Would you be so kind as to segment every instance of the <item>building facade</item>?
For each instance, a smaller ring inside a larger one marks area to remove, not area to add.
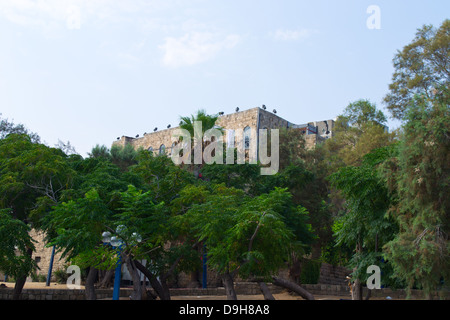
[[[223,129],[223,143],[227,143],[227,147],[233,147],[238,148],[242,142],[244,149],[248,150],[249,158],[258,156],[259,129],[274,129],[289,128],[302,131],[305,136],[306,144],[307,148],[313,148],[317,144],[333,135],[334,120],[318,121],[301,124],[296,124],[288,121],[262,108],[257,107],[229,114],[220,115],[216,123],[217,126]],[[135,149],[142,148],[158,154],[164,153],[170,155],[173,148],[176,144],[175,132],[180,127],[175,127],[149,133],[145,133],[142,137],[134,137],[122,136],[113,142],[113,146],[124,146],[130,143]],[[238,133],[243,133],[243,137],[239,137]]]

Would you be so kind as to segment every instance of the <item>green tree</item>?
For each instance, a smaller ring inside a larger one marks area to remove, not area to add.
[[[123,258],[133,279],[134,289],[133,300],[140,300],[142,296],[139,274],[137,272],[138,268],[143,269],[157,293],[162,300],[170,299],[170,294],[168,288],[167,280],[175,268],[171,269],[169,265],[176,264],[180,261],[175,262],[179,256],[180,251],[176,252],[173,248],[178,246],[169,243],[169,241],[175,239],[172,235],[170,208],[163,202],[156,202],[152,191],[143,192],[130,185],[126,191],[121,193],[121,197],[120,202],[121,206],[115,216],[115,222],[116,226],[123,226],[121,231],[118,235],[123,242],[122,253]],[[145,267],[137,261],[145,259],[150,263]]]
[[[272,176],[262,176],[260,173],[261,168],[259,164],[252,164],[246,163],[244,164],[214,164],[204,165],[200,171],[202,178],[216,184],[224,184],[228,187],[240,189],[244,190],[247,195],[255,196],[270,191],[274,186],[274,180]]]
[[[394,135],[387,132],[385,128],[386,118],[382,111],[377,109],[376,105],[367,100],[358,100],[349,104],[338,118],[335,125],[335,134],[332,139],[328,139],[325,143],[325,156],[329,166],[329,173],[333,173],[339,168],[344,166],[360,164],[364,155],[375,149],[388,145],[393,139]]]
[[[170,208],[170,201],[178,197],[179,192],[186,184],[195,181],[192,174],[173,164],[169,158],[161,156],[155,157],[146,151],[138,150],[135,158],[136,164],[121,169],[106,157],[92,157],[84,159],[74,156],[68,161],[77,173],[74,179],[73,188],[65,191],[63,201],[56,205],[42,221],[48,236],[49,243],[56,246],[66,258],[84,268],[89,268],[88,278],[86,282],[86,294],[88,299],[95,299],[94,281],[99,270],[113,270],[117,260],[117,252],[102,243],[102,232],[107,231],[122,241],[121,257],[134,279],[133,299],[141,299],[143,293],[137,271],[139,269],[148,277],[161,299],[170,299],[167,280],[176,271],[176,267],[191,260],[192,245],[180,240],[180,232],[172,225],[172,216],[178,213]],[[147,259],[148,265],[141,265],[139,259]]]
[[[90,267],[85,287],[87,300],[96,300],[95,291],[93,287],[95,279],[97,275],[99,266],[104,261],[99,261],[99,257],[104,257],[105,253],[105,249],[102,245],[102,233],[113,226],[112,217],[113,213],[94,188],[82,197],[57,204],[43,219],[43,225],[47,235],[47,240],[49,244],[55,246],[57,250],[62,252],[62,256],[70,261],[78,257],[77,264],[81,267],[86,268]]]
[[[351,103],[346,107],[343,113],[340,117],[343,124],[351,127],[355,127],[361,129],[368,123],[374,124],[385,125],[387,120],[385,116],[382,111],[377,109],[375,105],[368,100],[362,99]]]
[[[346,166],[360,166],[363,162],[364,156],[376,149],[389,145],[394,141],[396,135],[385,130],[386,118],[382,111],[377,108],[375,104],[365,99],[360,99],[349,104],[342,112],[336,120],[332,138],[319,145],[313,150],[308,151],[305,155],[305,166],[311,173],[313,178],[301,195],[302,203],[310,211],[313,226],[316,233],[319,237],[317,245],[313,247],[313,257],[317,258],[321,257],[331,264],[339,261],[343,263],[349,258],[349,250],[353,250],[354,246],[350,249],[345,243],[336,244],[333,236],[333,229],[334,221],[345,208],[345,198],[340,190],[331,184],[328,177]]]
[[[422,94],[428,99],[432,99],[436,91],[449,86],[450,74],[450,20],[446,19],[438,29],[430,25],[425,25],[417,31],[416,35],[413,41],[396,54],[393,60],[395,71],[392,77],[392,82],[389,86],[390,92],[385,96],[384,101],[393,118],[402,119],[404,118],[407,107],[415,94]]]
[[[330,177],[333,186],[340,190],[345,200],[345,212],[337,221],[336,231],[337,245],[343,243],[356,249],[349,264],[353,269],[352,277],[354,282],[353,298],[358,300],[362,299],[361,283],[367,279],[366,269],[370,265],[378,265],[386,272],[385,266],[380,266],[382,256],[381,247],[388,241],[392,239],[397,230],[393,218],[385,218],[390,206],[390,197],[387,187],[377,169],[379,165],[391,156],[395,147],[385,147],[374,151],[364,157],[363,162],[360,166],[348,166],[340,169]]]
[[[111,161],[116,165],[123,171],[126,171],[131,166],[137,163],[136,157],[137,157],[138,150],[134,149],[134,147],[130,144],[126,144],[125,146],[121,146],[113,145],[110,150]],[[98,148],[94,147],[91,153],[93,157],[99,155],[98,153],[103,152],[103,156],[107,156],[105,150],[99,150],[103,147]],[[94,155],[95,152],[95,156]]]
[[[111,154],[109,149],[105,145],[101,145],[97,144],[92,148],[90,153],[88,153],[89,157],[96,158],[102,158],[111,159]]]
[[[284,266],[293,250],[304,250],[305,243],[310,236],[310,231],[305,222],[306,210],[293,206],[291,196],[285,189],[276,189],[269,193],[252,198],[245,195],[243,190],[228,188],[223,185],[214,185],[210,191],[204,188],[196,190],[200,194],[194,197],[190,191],[188,199],[202,199],[202,203],[193,204],[179,219],[179,223],[192,232],[192,236],[206,245],[208,252],[208,266],[221,275],[229,299],[236,299],[233,280],[238,273],[242,278],[256,278],[261,282],[269,280],[276,276],[277,271]],[[186,202],[181,197],[178,201]]]
[[[116,252],[102,245],[101,236],[102,232],[115,228],[113,216],[120,206],[120,192],[126,191],[129,184],[137,179],[134,175],[128,172],[128,166],[120,168],[112,162],[112,158],[98,157],[91,157],[84,159],[78,155],[70,155],[65,161],[73,173],[71,183],[68,187],[61,192],[59,202],[46,213],[41,215],[42,228],[46,233],[46,240],[49,245],[54,245],[69,262],[75,263],[84,269],[88,269],[86,284],[86,299],[95,299],[94,283],[98,274],[98,270],[110,269],[114,267]]]
[[[40,138],[38,134],[36,133],[31,132],[22,124],[15,124],[14,122],[10,121],[7,119],[2,119],[1,116],[1,112],[0,114],[0,139],[4,139],[7,135],[12,134],[24,134],[29,136],[32,142],[36,143],[40,143]]]
[[[66,155],[59,149],[51,148],[38,143],[34,143],[28,135],[22,134],[10,134],[0,141],[0,209],[10,209],[12,217],[36,228],[40,228],[40,218],[48,212],[54,206],[58,204],[63,193],[66,189],[70,188],[73,180],[73,171],[68,164]],[[15,297],[19,296],[28,274],[21,273],[21,277],[16,278]],[[31,259],[32,250],[25,251]]]
[[[409,288],[416,286],[424,289],[425,294],[429,299],[434,291],[439,288],[442,280],[447,281],[450,277],[450,244],[448,237],[450,230],[450,201],[448,196],[450,192],[450,129],[449,94],[448,89],[430,102],[426,96],[418,97],[412,100],[406,111],[406,122],[403,126],[403,133],[400,140],[398,155],[385,164],[385,178],[395,197],[391,210],[391,214],[398,222],[400,229],[396,237],[384,246],[387,256],[393,265],[397,276],[406,282]]]
[[[0,209],[0,269],[6,274],[16,279],[24,279],[34,271],[35,271],[37,267],[36,263],[31,257],[31,252],[35,249],[33,239],[29,236],[30,227],[22,221],[12,217],[10,209]],[[13,299],[19,299],[20,293],[23,285],[20,281],[16,282]]]
[[[146,191],[151,191],[155,201],[170,203],[173,199],[177,197],[180,191],[185,185],[193,183],[197,181],[192,173],[179,166],[175,165],[169,157],[163,156],[154,156],[150,153],[143,150],[139,150],[136,157],[137,164],[129,168],[130,180],[136,186]]]

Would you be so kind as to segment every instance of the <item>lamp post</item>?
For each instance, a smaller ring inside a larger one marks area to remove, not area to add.
[[[52,272],[53,265],[55,253],[55,246],[53,246],[51,256],[48,272],[46,282],[46,286],[50,286],[50,284]]]
[[[103,242],[104,244],[111,245],[112,247],[117,249],[118,259],[116,266],[115,273],[114,285],[113,294],[113,300],[119,300],[120,292],[121,270],[122,263],[121,254],[122,246],[122,242],[119,238],[115,236],[111,237],[111,233],[109,232],[105,232],[102,234]]]
[[[207,288],[207,256],[206,245],[204,245],[203,248],[203,266],[202,283],[202,288]]]

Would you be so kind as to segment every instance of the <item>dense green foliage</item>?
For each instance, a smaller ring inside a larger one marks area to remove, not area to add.
[[[385,247],[387,256],[394,266],[395,275],[405,281],[410,288],[416,286],[424,289],[427,295],[440,286],[441,282],[450,279],[450,245],[448,237],[450,230],[450,124],[449,96],[447,91],[430,105],[422,98],[414,99],[407,111],[407,119],[399,146],[397,156],[386,164],[385,174],[388,179],[394,195],[389,214],[394,217],[398,223],[400,228],[399,233]]]
[[[8,209],[0,209],[0,237],[1,241],[0,252],[0,266],[2,271],[15,279],[25,276],[27,276],[36,269],[36,263],[26,251],[34,250],[34,244],[32,239],[29,234],[30,229],[28,225],[18,219],[14,219]]]
[[[393,117],[400,119],[404,119],[406,115],[406,111],[411,101],[416,94],[422,95],[424,99],[432,99],[436,91],[448,88],[448,83],[450,79],[449,59],[450,53],[450,20],[446,19],[438,29],[430,25],[426,25],[417,30],[416,36],[413,41],[396,54],[393,62],[395,70],[392,77],[392,82],[389,86],[390,91],[384,99],[387,106]]]

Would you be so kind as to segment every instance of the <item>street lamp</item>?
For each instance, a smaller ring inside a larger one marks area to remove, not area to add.
[[[102,240],[104,244],[109,244],[111,240],[111,233],[107,231],[105,232],[103,232],[102,235]]]
[[[123,243],[122,239],[126,239],[127,238],[132,240],[127,244],[136,245],[142,241],[141,235],[135,232],[132,233],[130,238],[127,237],[127,227],[123,225],[119,225],[116,229],[117,236],[112,236],[110,232],[106,231],[102,233],[102,240],[105,245],[110,245],[117,250],[118,260],[116,265],[115,274],[113,294],[113,300],[119,300],[120,290],[121,272],[122,260],[121,255]]]
[[[120,291],[121,271],[122,261],[121,256],[122,242],[118,237],[114,236],[111,237],[111,233],[106,231],[107,232],[103,232],[102,236],[104,245],[105,244],[110,245],[114,248],[117,248],[118,261],[117,262],[115,272],[114,286],[113,293],[113,300],[119,300]]]
[[[134,232],[131,236],[132,239],[135,244],[140,243],[142,240],[142,238],[138,233]]]

